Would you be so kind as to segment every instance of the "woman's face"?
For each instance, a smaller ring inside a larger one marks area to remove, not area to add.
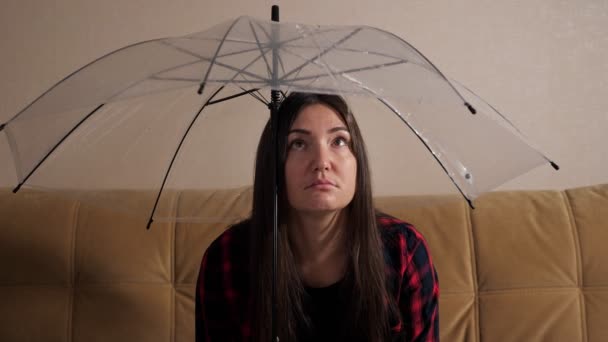
[[[287,154],[285,169],[287,197],[291,207],[299,212],[330,211],[340,210],[350,203],[354,195],[356,184],[356,175],[357,164],[356,159],[351,150],[351,136],[345,124],[337,113],[332,108],[322,104],[315,104],[304,107],[297,116],[287,136]]]

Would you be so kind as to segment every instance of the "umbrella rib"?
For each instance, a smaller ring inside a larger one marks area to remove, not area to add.
[[[264,52],[264,49],[260,43],[258,39],[254,29],[250,22],[249,23],[256,40],[258,47],[258,48],[261,53],[248,64],[243,68],[238,71],[232,78],[230,82],[231,84],[234,80],[234,79],[240,76],[244,79],[246,74],[253,75],[252,73],[246,72],[244,71],[256,62],[261,58],[263,58],[270,76],[270,67],[267,60],[265,55],[268,51],[272,49],[273,48],[268,48],[268,50]],[[268,103],[263,102],[266,104]]]
[[[313,58],[306,61],[306,62],[287,73],[287,74],[283,75],[282,79],[288,78],[287,77],[310,64],[319,59],[324,55],[331,51],[332,50],[337,46],[343,43],[354,36],[356,34],[361,31],[361,28],[357,28],[346,36],[341,39],[322,51],[316,56]]]
[[[204,38],[206,37],[201,38],[186,37],[181,39],[185,39],[193,40],[206,41],[213,41],[218,42],[223,41],[231,43],[253,44],[255,44],[254,42],[246,40],[231,39],[225,38],[227,39],[211,38]],[[237,20],[240,19],[239,17]]]
[[[258,50],[255,46],[254,48],[241,50],[240,51],[228,52],[224,54],[218,54],[218,58],[242,53],[247,52]],[[257,43],[252,41],[243,40],[225,39],[226,42],[233,43],[257,45]],[[277,43],[279,47],[283,45],[287,44],[291,42],[303,39],[304,37],[294,37],[287,40],[281,41]],[[256,21],[256,25],[260,26],[260,27],[266,35],[268,39],[270,39],[266,30],[260,25]],[[212,38],[206,39],[196,39],[197,40],[220,41],[220,39]],[[329,32],[336,30],[326,30],[321,33]],[[193,39],[195,38],[186,38],[189,39]]]
[[[179,47],[167,42],[162,43],[165,44],[179,51],[208,62],[211,64],[207,70],[207,73],[201,84],[206,83],[208,75],[213,65],[218,65],[237,72],[242,72],[254,78],[259,79],[263,81],[267,81],[268,80],[258,75],[247,72],[242,71],[242,70],[227,64],[219,62],[215,57],[211,59],[204,57],[186,49]]]
[[[153,79],[163,81],[185,81],[189,82],[198,83],[199,81],[198,79],[192,78],[170,77],[157,77],[150,77]],[[266,85],[268,81],[264,80],[242,80],[237,83],[255,84]],[[226,84],[231,82],[235,83],[233,79],[209,79],[207,83],[213,83]]]
[[[263,100],[261,101],[267,105],[271,102],[267,100],[266,99],[262,93],[258,90],[257,93],[257,95]]]
[[[267,105],[268,103],[259,91],[260,88],[258,87],[255,92],[249,94],[257,100]],[[246,81],[247,81],[246,77],[242,74],[237,74],[231,81],[231,83],[235,84],[239,88],[244,91],[248,91],[242,86],[237,83],[241,81],[236,81],[235,83],[234,79],[238,76],[240,76],[241,80]]]
[[[259,101],[267,105],[269,104],[269,101],[265,99],[265,98],[259,91],[260,88],[258,87],[257,91],[254,93],[250,93],[250,95]],[[237,74],[233,79],[232,83],[234,83],[234,79],[238,76],[240,76],[243,81],[248,81],[248,79],[242,74]],[[239,85],[238,87],[242,90],[245,91],[246,89]]]
[[[282,58],[280,54],[276,57],[278,57],[278,61],[281,67],[283,74],[285,74],[285,68],[282,59]],[[306,59],[292,52],[285,48],[283,48],[284,51],[291,54],[301,58],[304,59]],[[288,86],[285,92],[284,94],[282,91],[282,93],[284,98],[286,97],[286,93],[289,93],[291,86],[292,85],[288,85]],[[299,69],[301,70],[298,70],[295,76],[296,77],[300,74],[303,69]]]
[[[294,82],[290,82],[283,80],[283,84],[288,84],[286,92],[288,93],[292,87],[292,86],[296,84]],[[289,53],[300,58],[305,59],[307,59],[301,56],[300,56],[289,50],[284,48],[283,50],[287,53]],[[296,73],[295,77],[298,77],[299,75],[303,69],[301,69]],[[313,80],[307,85],[314,83],[315,79],[311,79]],[[284,97],[286,97],[285,95],[284,93]],[[285,73],[284,69],[283,72]],[[291,81],[294,79],[290,80]]]
[[[179,39],[184,39],[204,41],[214,41],[218,42],[222,40],[232,43],[255,44],[254,42],[248,40],[230,39],[209,38],[205,37],[199,37],[201,38],[193,37],[184,37]],[[338,28],[326,28],[324,29],[317,29],[320,33],[324,33],[342,30]],[[294,37],[287,40],[281,42],[281,44],[299,40],[305,37]],[[256,25],[260,26],[266,35],[267,39],[271,39],[271,38],[267,31],[262,27],[258,21],[255,21]]]
[[[249,95],[253,97],[255,99],[265,104],[266,104],[266,102],[262,100],[262,99],[259,95],[259,88],[258,88],[253,92],[249,93]],[[246,91],[246,89],[244,87],[240,86],[239,85],[239,89]]]
[[[335,74],[332,73],[331,76],[339,76],[344,77],[349,73],[377,69],[382,68],[388,66],[392,66],[407,63],[411,63],[414,65],[419,66],[432,72],[435,71],[417,63],[413,63],[407,60],[403,59],[398,59],[397,61],[388,63],[380,64],[364,67],[352,69],[347,70],[338,72]],[[297,79],[297,75],[288,81],[283,79],[282,84],[294,84],[293,82],[297,81],[301,81],[311,79],[312,81],[310,84],[314,82],[317,78],[323,76],[328,76],[325,72],[324,74],[320,74],[298,78]],[[304,59],[306,58],[288,49],[282,49],[287,53],[289,53],[295,56]],[[316,88],[317,90],[326,89],[328,88]],[[353,81],[348,78],[345,78],[351,82]],[[316,64],[318,62],[312,62]]]
[[[266,64],[268,68],[268,63],[266,59],[265,54],[269,51],[264,51],[260,44],[258,46],[261,53],[244,67],[245,68],[240,69],[236,74],[234,74],[230,81],[227,83],[233,83],[236,78],[240,76],[244,79],[245,79],[245,74],[251,74],[243,72],[261,58],[263,58],[266,63]],[[250,95],[254,91],[260,90],[259,89],[255,89],[252,91],[248,92]],[[255,98],[267,105],[267,103],[259,99],[252,95]],[[240,88],[245,91],[246,90],[241,87]]]
[[[387,54],[378,52],[370,51],[365,50],[365,53],[371,55],[389,58],[396,60],[404,60],[403,58],[392,55]],[[359,49],[349,48],[340,47],[336,47],[332,50],[340,52],[357,53],[362,53],[363,51]],[[311,48],[306,46],[291,45],[288,47],[295,48]]]
[[[302,38],[300,37],[294,37],[292,39],[280,42],[277,42],[277,49],[290,42],[297,40]],[[271,35],[270,35],[260,23],[256,21],[255,24],[263,31],[266,36],[268,40],[272,41]],[[285,68],[280,54],[278,54],[277,57],[280,66],[283,73],[284,75],[285,71]]]
[[[372,51],[365,51],[366,54],[383,57],[392,59],[405,63],[411,63],[415,65],[419,65],[421,67],[430,71],[435,72],[435,70],[431,67],[419,64],[404,58],[399,57],[383,53],[376,52]],[[341,52],[357,53],[361,53],[362,51],[357,49],[349,48],[343,48],[337,47],[331,50]],[[291,48],[309,48],[304,46],[293,46],[292,44]],[[295,54],[294,51],[290,53]],[[300,57],[305,59],[304,57],[300,56]],[[283,50],[287,51],[286,49]]]
[[[209,103],[225,86],[221,86],[219,89],[214,92],[211,96],[201,107],[193,118],[181,139],[174,153],[170,163],[167,169],[162,183],[160,189],[158,193],[151,213],[148,221],[146,229],[150,229],[150,227],[153,221],[153,217],[159,202],[161,195],[166,183],[170,171],[183,144],[191,129],[203,110]]]
[[[66,134],[64,136],[61,140],[57,142],[53,148],[45,155],[29,173],[13,190],[13,193],[16,193],[22,186],[33,174],[62,143],[79,127],[89,118],[106,104],[104,102],[98,106],[81,120]]]
[[[265,51],[264,53],[258,56],[242,69],[232,68],[230,69],[237,72],[230,80],[226,80],[216,81],[219,83],[232,83],[234,79],[238,76],[244,77],[244,74],[250,75],[254,75],[245,71],[248,67],[252,65],[263,56],[265,55]],[[190,78],[168,77],[160,77],[153,75],[148,78],[151,79],[165,81],[178,81],[193,82],[198,83],[199,79]],[[258,81],[258,83],[265,83],[266,79],[260,78],[262,82]],[[255,74],[254,77],[259,78]],[[217,61],[216,64],[220,64]]]
[[[231,56],[245,53],[249,52],[258,51],[259,49],[260,48],[256,46],[256,47],[249,49],[240,50],[218,55],[218,58],[228,57]],[[263,43],[262,45],[264,45]]]
[[[416,48],[405,40],[397,35],[390,32],[373,27],[369,27],[369,29],[378,31],[392,37],[397,40],[401,42],[411,49],[420,56],[420,58],[429,64],[431,71],[437,73],[440,77],[444,79],[445,81],[452,89],[463,102],[463,103],[473,115],[475,110],[464,98],[456,89],[442,72],[427,58]],[[423,68],[428,69],[423,66]]]
[[[474,207],[471,200],[466,196],[461,188],[450,174],[447,169],[443,163],[435,154],[428,144],[409,123],[403,117],[399,111],[391,104],[386,100],[378,95],[372,90],[366,87],[359,87],[376,97],[379,101],[392,111],[416,136],[419,140],[431,154],[439,165],[443,169],[445,173],[456,187],[460,193],[465,199],[470,207],[470,208],[474,209]]]
[[[21,115],[27,111],[31,106],[53,90],[61,84],[69,79],[81,71],[102,60],[108,57],[117,53],[133,47],[147,44],[157,42],[162,42],[162,39],[153,39],[149,40],[140,42],[129,45],[123,47],[108,53],[82,66],[68,75],[48,89],[16,114],[6,122],[2,125],[7,125]]]
[[[291,88],[294,83],[295,82],[289,82],[287,82],[292,84],[290,85],[288,85],[286,92],[286,93],[290,93],[289,92]],[[295,77],[298,77],[300,73],[302,70],[303,69],[299,70],[296,74]],[[312,80],[311,85],[314,81],[314,78],[313,81]],[[286,97],[285,94],[284,95],[283,93],[284,97]]]
[[[243,53],[255,51],[259,49],[257,46],[256,47],[240,50],[238,51],[228,52],[224,54],[219,54],[218,58],[226,57]],[[402,58],[387,54],[383,53],[376,52],[370,51],[366,51],[367,54],[373,55],[395,59],[402,59]],[[343,52],[350,52],[357,53],[362,51],[351,48],[341,48],[337,47],[332,50]],[[290,42],[303,39],[305,37],[297,37],[284,41],[278,42],[278,46],[282,47]],[[299,48],[311,48],[309,46],[290,45],[290,47]],[[248,42],[242,41],[241,43],[245,43],[254,44],[254,42]],[[261,44],[264,46],[267,44]]]
[[[338,72],[337,75],[341,75],[343,74],[370,70],[379,69],[384,67],[388,67],[401,64],[408,63],[408,61],[402,59],[397,61],[393,62],[386,63],[373,65],[364,67],[350,69]],[[316,75],[308,76],[300,78],[297,77],[289,79],[289,81],[296,81],[305,80],[313,78],[317,78],[323,76],[328,76],[325,74],[318,74]],[[300,58],[306,59],[304,57],[299,55],[294,52],[287,49],[283,49],[284,51]]]
[[[201,62],[200,60],[196,60],[191,62],[185,63],[172,67],[161,70],[154,73],[147,77],[135,82],[126,88],[110,97],[109,103],[111,99],[120,95],[129,89],[136,86],[149,79],[162,81],[169,80],[174,81],[199,82],[198,78],[194,81],[185,79],[164,79],[160,77],[157,77],[157,75],[168,72],[187,66],[196,64]],[[161,43],[165,45],[169,45],[170,48],[176,48],[165,42],[160,41],[159,43]]]
[[[294,37],[283,41],[277,42],[277,44],[279,48],[288,43],[306,38],[307,37],[297,36],[299,37]],[[258,22],[256,20],[256,25],[258,25],[265,34],[267,38],[267,39],[272,40],[271,36],[267,30]],[[327,29],[323,29],[325,30],[318,29],[319,33],[325,33],[335,31],[341,31],[338,29],[334,29],[331,28]]]
[[[181,65],[169,68],[156,72],[149,76],[134,82],[125,88],[115,93],[114,95],[110,96],[106,102],[112,102],[113,99],[121,95],[130,89],[140,84],[149,79],[153,80],[157,80],[164,81],[163,79],[155,77],[156,75],[173,70],[186,66],[195,64],[201,61],[194,61],[192,62],[185,63]],[[179,80],[175,79],[171,81],[185,81],[187,80]],[[182,87],[177,87],[180,88]]]
[[[393,66],[408,63],[405,61],[398,61],[396,62],[388,63],[375,65],[366,67],[363,67],[345,70],[337,72],[335,75],[339,75],[341,76],[346,74],[359,72],[362,71],[374,70]],[[328,75],[318,74],[317,75],[307,76],[299,78],[294,78],[289,81],[298,81],[321,77]]]
[[[269,41],[272,41],[272,37],[259,22],[255,21],[256,24],[264,33]],[[285,70],[281,56],[279,53],[276,57],[279,64],[284,74]],[[269,79],[273,79],[272,74],[275,71],[271,71],[268,63],[265,58],[266,65],[267,63]],[[259,96],[264,99],[264,103],[268,105],[270,104],[270,101],[267,101],[263,95],[258,91]],[[258,40],[257,35],[250,20],[250,25],[256,39],[256,41]],[[283,44],[282,42],[277,44],[277,47],[272,50],[275,51]]]
[[[243,74],[250,74],[249,72],[245,73],[244,71],[256,62],[261,58],[264,57],[265,59],[265,53],[268,51],[264,52],[262,50],[262,53],[255,58],[243,68],[241,69],[232,77],[231,82],[239,76],[243,77],[244,78]]]
[[[492,105],[479,96],[474,92],[470,89],[462,84],[456,81],[450,81],[456,83],[468,91],[488,106],[504,120],[513,129],[522,137],[525,137],[525,134],[518,129],[509,119],[500,112]],[[543,153],[533,146],[529,146],[532,148],[543,157],[546,161],[550,163],[555,170],[559,170],[559,166]],[[527,141],[526,144],[530,145]]]
[[[200,94],[202,94],[203,90],[211,72],[211,70],[215,64],[218,55],[228,35],[232,30],[236,24],[239,20],[237,19],[231,24],[229,28],[224,35],[224,36],[217,49],[211,61],[210,60],[210,65],[206,72],[202,82],[201,83],[198,92]],[[238,71],[240,72],[238,73],[242,72],[244,71]]]
[[[369,54],[385,57],[397,60],[396,62],[382,64],[378,64],[378,66],[388,66],[403,63],[411,62],[405,59],[386,54],[374,52],[366,52]],[[260,46],[255,48],[249,49],[218,55],[218,58],[224,57],[260,50]],[[186,66],[201,62],[198,59],[197,61],[185,63],[180,65],[162,70],[154,74],[155,75],[177,69]],[[336,47],[331,50],[337,51],[356,52],[360,52],[359,50],[348,48],[342,48]],[[191,53],[186,51],[182,51],[203,60],[209,61],[209,59]],[[283,73],[285,73],[285,68],[280,54],[278,57]],[[373,69],[374,67],[365,67],[360,70],[354,69],[342,72],[352,72],[363,71],[367,68]],[[287,48],[283,48],[283,50],[301,58],[306,59],[300,55],[288,50]],[[280,46],[284,45],[290,41],[280,42]],[[294,78],[291,80],[305,80],[305,78],[300,79]],[[302,46],[289,46],[292,47],[299,47],[306,48]],[[299,37],[291,40],[303,39]],[[309,77],[317,77],[323,75],[317,75]],[[171,45],[172,49],[176,47]],[[299,70],[296,77],[300,72]],[[226,65],[220,64],[218,64],[224,66]],[[196,82],[199,82],[197,78]],[[264,45],[260,43],[260,45]]]
[[[253,51],[261,49],[261,43],[257,42],[255,43],[258,45],[257,49],[249,49],[222,55],[219,54],[219,49],[221,49],[221,43],[213,59],[207,58],[188,50],[174,45],[166,41],[161,41],[159,42],[172,48],[197,58],[201,60],[209,62],[211,65],[207,70],[206,81],[209,82],[208,75],[213,64],[215,64],[237,72],[242,73],[254,78],[264,81],[259,83],[263,83],[269,81],[258,75],[254,74],[217,61],[217,58]],[[200,82],[198,79],[176,78],[170,78],[154,77],[151,79],[165,80]],[[191,62],[175,67],[163,70],[155,74],[170,71],[185,66],[197,63],[198,62]],[[290,42],[303,39],[303,37],[296,37],[291,39],[284,41],[278,43],[279,47]],[[235,40],[231,39],[224,39],[225,42],[233,42],[254,44],[252,42]],[[280,55],[279,57],[279,62],[284,73],[286,71]],[[256,22],[256,23],[261,29],[268,37],[268,32]],[[219,39],[198,39],[201,40],[209,40],[220,41]],[[322,32],[330,32],[335,30],[325,30]],[[263,54],[266,64],[265,54]],[[205,83],[205,79],[201,84],[201,85]]]
[[[228,35],[232,30],[236,24],[239,20],[239,19],[233,21],[228,29],[225,33],[222,40],[220,42],[211,61],[210,62],[209,68],[207,68],[205,75],[202,82],[201,83],[198,92],[198,93],[202,95],[203,89],[208,78],[219,53]]]
[[[411,130],[430,153],[441,167],[445,173],[451,180],[461,194],[465,199],[470,207],[474,209],[472,202],[464,193],[460,186],[456,182],[443,163],[435,154],[428,144],[412,126],[403,117],[398,110],[387,101],[381,97],[377,97],[378,100],[388,108]]]
[[[277,43],[277,48],[281,49],[285,49],[282,47],[294,41],[301,40],[305,38],[300,36],[301,37],[296,37],[283,41]],[[281,56],[280,53],[277,57],[282,70],[283,74],[286,74],[285,67]],[[268,39],[272,39],[270,35],[260,23],[256,21],[255,23],[256,23],[265,34],[267,38]],[[320,33],[325,33],[335,31],[340,31],[336,29],[326,29],[324,30],[317,30],[319,34]],[[300,75],[299,74],[301,70],[299,70],[296,75]],[[334,50],[336,49],[334,46]],[[305,59],[307,58],[302,58]]]
[[[332,69],[326,62],[319,63],[318,60],[321,60],[321,56],[325,54],[323,53],[318,55],[318,57],[309,62],[316,64],[325,69],[326,73],[330,75],[334,82],[334,87],[338,88],[337,85],[337,78]],[[325,50],[328,51],[335,47],[356,34],[361,30],[356,30],[339,41],[333,44],[333,46]],[[315,35],[312,31],[310,34],[311,41],[316,45],[317,49],[321,49],[320,45],[315,38]],[[310,84],[316,82],[316,79],[313,79]]]
[[[107,102],[111,102],[113,98],[120,95],[129,89],[136,86],[141,83],[148,79],[158,80],[163,81],[179,81],[194,82],[198,83],[200,81],[198,79],[194,80],[180,79],[173,79],[156,77],[156,75],[174,70],[186,66],[192,65],[201,62],[198,60],[179,65],[174,67],[164,69],[155,73],[148,77],[135,82],[124,89],[118,92],[111,96]],[[173,49],[177,49],[182,52],[192,55],[189,51],[180,48],[175,46],[170,43],[163,41],[159,42]],[[265,58],[265,53],[260,45],[258,49],[254,49],[250,51],[255,51],[259,50],[262,51],[261,56]],[[245,69],[259,59],[259,57],[253,61],[245,67]],[[201,58],[201,56],[195,56],[193,57]]]
[[[250,28],[256,41],[259,51],[260,51],[266,65],[268,74],[268,78],[270,78],[272,73],[270,65],[265,55],[266,53],[267,52],[263,51],[262,47],[256,32],[250,19],[249,24]]]
[[[242,72],[242,70],[233,70],[237,69],[228,65],[223,65],[223,63],[217,62],[217,58],[220,51],[228,35],[232,30],[236,24],[240,20],[238,19],[233,21],[220,42],[213,56],[210,60],[191,51],[175,46],[168,42],[162,42],[177,50],[191,55],[200,59],[209,61],[210,64],[205,73],[203,80],[200,84],[199,88],[198,93],[201,94],[210,74],[211,70],[215,64],[220,65],[227,68],[238,72]],[[255,75],[251,75],[255,77]]]
[[[256,91],[250,93],[250,95],[256,99],[257,100],[261,102],[265,105],[268,106],[269,103],[265,98],[259,91],[260,88],[258,88],[254,90]],[[238,87],[244,91],[246,89],[240,86]]]
[[[155,76],[160,74],[168,72],[184,67],[196,64],[201,62],[200,58],[199,60],[194,61],[182,64],[168,68],[158,71],[151,75],[151,76]],[[172,48],[174,48],[174,46],[169,46]]]
[[[254,89],[213,101],[213,99],[225,86],[221,86],[206,102],[197,113],[190,124],[180,142],[165,175],[151,214],[147,226],[148,230],[153,221],[153,216],[158,204],[162,191],[164,188],[169,173],[185,139],[193,125],[205,107],[209,105],[221,102],[247,94],[250,94],[259,89]],[[237,76],[245,77],[242,74],[251,74],[243,71],[264,56],[265,52],[262,51],[262,54],[258,56],[243,69],[237,71],[237,72],[228,83],[232,83]],[[203,81],[199,90],[199,94],[204,87],[205,81]],[[212,61],[208,71],[209,72],[213,63]],[[166,43],[175,48],[172,44]],[[216,55],[217,57],[217,50]]]
[[[242,89],[245,91],[232,95],[216,100],[212,101],[208,101],[207,105],[212,105],[214,104],[223,102],[232,99],[245,95],[249,94],[253,96],[255,98],[261,101],[259,98],[255,97],[252,93],[257,91],[260,89],[256,88],[248,90],[244,90],[245,89],[241,88]]]

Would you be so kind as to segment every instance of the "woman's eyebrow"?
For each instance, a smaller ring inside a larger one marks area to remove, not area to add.
[[[346,127],[342,126],[338,126],[333,128],[332,128],[328,130],[329,133],[333,133],[339,131],[344,131],[350,134],[350,133]]]
[[[296,128],[295,129],[291,129],[288,133],[288,135],[294,133],[298,133],[308,135],[312,134],[311,133],[309,130]],[[334,127],[328,130],[328,133],[334,133],[340,131],[344,131],[348,133],[350,133],[346,127],[342,126],[336,126],[338,127]]]
[[[288,135],[294,133],[299,133],[309,135],[311,134],[311,132],[307,130],[303,129],[299,129],[295,128],[297,129],[291,129],[288,133]]]

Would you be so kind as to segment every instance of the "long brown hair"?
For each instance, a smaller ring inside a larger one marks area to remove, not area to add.
[[[287,134],[297,116],[304,107],[315,104],[327,105],[340,115],[351,135],[351,148],[357,162],[357,172],[356,187],[353,199],[346,209],[347,215],[349,262],[346,280],[349,306],[343,326],[349,327],[349,334],[358,340],[379,342],[387,340],[390,333],[389,318],[399,314],[387,290],[385,264],[372,201],[371,180],[365,146],[358,126],[347,104],[342,97],[336,95],[301,93],[292,93],[282,101],[278,111],[278,158],[279,230],[278,279],[277,289],[278,311],[278,333],[281,341],[295,342],[300,328],[307,327],[310,322],[305,312],[303,301],[305,289],[298,273],[294,256],[285,227],[286,218],[289,208],[285,189],[284,168],[287,155]],[[252,245],[253,307],[254,318],[253,335],[255,341],[266,342],[271,341],[272,238],[273,177],[272,160],[275,149],[269,120],[261,136],[256,157],[252,215]]]

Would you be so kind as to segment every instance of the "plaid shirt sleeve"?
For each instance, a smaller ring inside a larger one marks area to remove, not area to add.
[[[439,327],[438,306],[439,290],[436,270],[433,265],[426,242],[420,233],[411,225],[387,215],[381,215],[378,219],[387,255],[389,274],[392,274],[395,287],[395,294],[401,314],[402,322],[395,328],[405,333],[405,340],[413,342],[439,342]]]
[[[242,341],[247,340],[250,336],[249,322],[247,318],[248,308],[248,284],[249,284],[247,264],[248,245],[245,227],[238,227],[234,226],[221,234],[209,247],[204,254],[201,264],[195,292],[195,334],[197,342],[204,342]]]

